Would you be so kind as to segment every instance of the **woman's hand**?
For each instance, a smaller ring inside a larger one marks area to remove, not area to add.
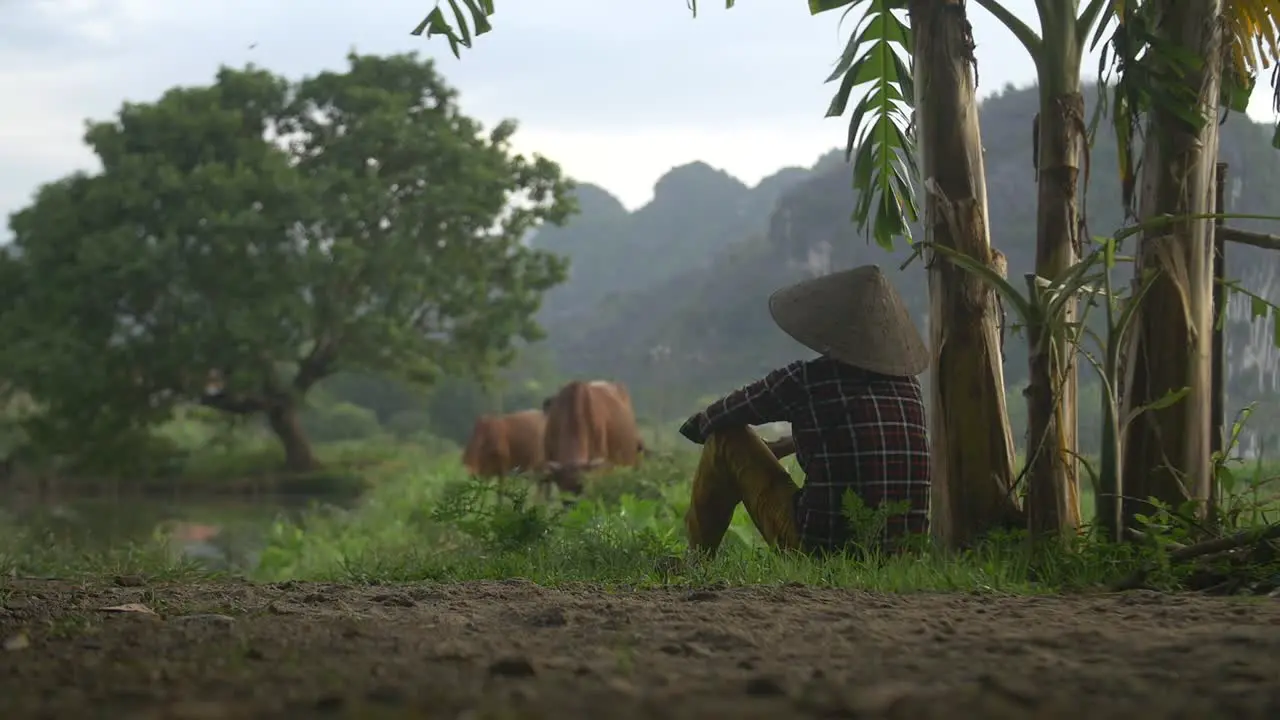
[[[706,420],[704,412],[700,412],[693,415],[684,422],[679,430],[680,434],[687,439],[696,444],[703,444],[705,441]]]

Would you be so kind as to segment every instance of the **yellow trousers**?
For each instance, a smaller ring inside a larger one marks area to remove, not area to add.
[[[728,529],[735,509],[741,503],[766,542],[780,549],[797,549],[800,543],[793,512],[793,499],[799,488],[764,441],[749,426],[716,431],[704,442],[699,464],[694,477],[691,501],[685,520],[690,548],[714,554]]]

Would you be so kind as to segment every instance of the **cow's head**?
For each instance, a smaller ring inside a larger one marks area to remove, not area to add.
[[[563,492],[576,495],[581,494],[584,488],[584,478],[585,474],[603,465],[605,459],[597,458],[582,462],[564,463],[553,461],[546,462],[545,466],[548,476],[548,480],[552,482]]]

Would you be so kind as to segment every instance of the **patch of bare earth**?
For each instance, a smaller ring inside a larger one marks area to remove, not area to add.
[[[218,583],[150,586],[126,577],[113,584],[82,585],[51,581],[10,581],[0,587],[0,717],[131,718],[376,717],[518,718],[910,718],[1280,718],[1280,602],[1147,593],[1044,598],[961,595],[884,595],[797,587],[612,593],[596,588],[549,590],[524,581],[358,588],[337,585]]]

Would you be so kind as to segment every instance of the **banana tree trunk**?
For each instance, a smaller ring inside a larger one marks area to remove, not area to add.
[[[1158,274],[1137,315],[1129,351],[1124,415],[1189,386],[1190,390],[1182,400],[1166,408],[1145,410],[1126,428],[1123,456],[1124,499],[1121,510],[1126,527],[1133,528],[1135,514],[1151,512],[1150,497],[1177,508],[1188,499],[1206,503],[1210,488],[1209,416],[1211,405],[1212,272],[1213,224],[1209,219],[1183,220],[1145,233],[1140,240],[1136,270],[1154,269]],[[1160,35],[1203,59],[1203,67],[1185,75],[1184,83],[1197,93],[1197,108],[1206,120],[1198,130],[1174,113],[1156,107],[1149,115],[1143,158],[1139,215],[1142,219],[1211,213],[1218,145],[1217,109],[1220,98],[1222,35],[1219,23],[1223,0],[1157,0],[1160,4]]]
[[[1080,255],[1079,172],[1085,146],[1086,120],[1080,82],[1081,44],[1077,34],[1074,3],[1064,1],[1055,7],[1041,9],[1045,40],[1039,61],[1040,105],[1036,142],[1038,197],[1035,275],[1028,290],[1038,292],[1040,282],[1064,279]],[[1073,298],[1066,306],[1064,316],[1046,325],[1034,324],[1028,328],[1030,374],[1026,394],[1028,402],[1027,473],[1027,526],[1033,537],[1074,533],[1080,524],[1077,449],[1077,371],[1074,348],[1065,325],[1076,320],[1077,304]]]
[[[1006,408],[997,298],[982,279],[939,257],[929,257],[929,331],[932,351],[931,430],[933,474],[933,526],[935,538],[947,546],[966,546],[994,528],[1018,526],[1023,520],[1014,495],[1014,447]],[[924,239],[995,267],[999,265],[990,246],[984,168],[973,73],[973,40],[963,1],[911,0],[910,11],[913,45],[916,135],[924,190]]]

